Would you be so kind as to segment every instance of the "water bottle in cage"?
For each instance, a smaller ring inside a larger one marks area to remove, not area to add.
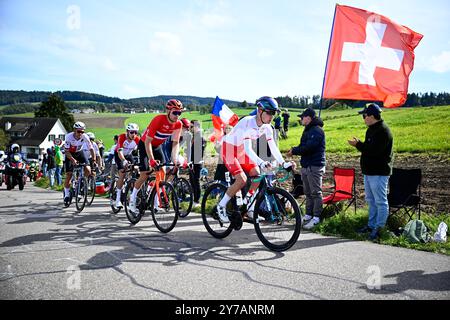
[[[230,177],[230,173],[229,172],[225,172],[225,181],[229,183],[231,181]]]
[[[242,206],[243,204],[242,193],[240,189],[236,194],[236,201],[238,206]]]

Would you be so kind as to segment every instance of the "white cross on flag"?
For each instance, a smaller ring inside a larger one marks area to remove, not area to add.
[[[337,5],[329,51],[324,86],[323,98],[360,100],[383,101],[385,107],[395,107],[403,105],[406,101],[409,81],[409,76],[413,69],[415,56],[414,50],[424,36],[402,25],[397,24],[386,17],[352,7]]]

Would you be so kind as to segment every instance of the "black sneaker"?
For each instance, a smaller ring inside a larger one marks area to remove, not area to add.
[[[70,196],[66,196],[64,199],[64,203],[67,207],[70,203],[70,199],[71,201]]]
[[[370,226],[366,226],[362,228],[356,230],[357,233],[362,234],[372,232],[372,228],[368,227]]]

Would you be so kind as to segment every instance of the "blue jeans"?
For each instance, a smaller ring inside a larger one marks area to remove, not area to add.
[[[56,184],[59,185],[63,184],[62,183],[62,168],[64,167],[57,165],[55,171]]]
[[[389,213],[389,207],[387,197],[387,191],[389,176],[370,176],[364,175],[365,199],[369,206],[369,213],[368,226],[372,229],[376,229],[384,227],[386,223]]]
[[[51,168],[53,169],[48,169],[47,172],[50,182],[50,187],[53,187],[54,186],[55,178],[55,168]]]

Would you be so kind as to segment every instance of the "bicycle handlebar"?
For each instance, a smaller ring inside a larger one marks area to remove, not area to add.
[[[253,182],[261,182],[266,176],[271,175],[275,175],[281,172],[285,175],[281,178],[276,180],[282,183],[288,180],[289,179],[291,170],[288,170],[282,167],[277,167],[276,169],[267,171],[261,174],[259,178],[254,179]]]

